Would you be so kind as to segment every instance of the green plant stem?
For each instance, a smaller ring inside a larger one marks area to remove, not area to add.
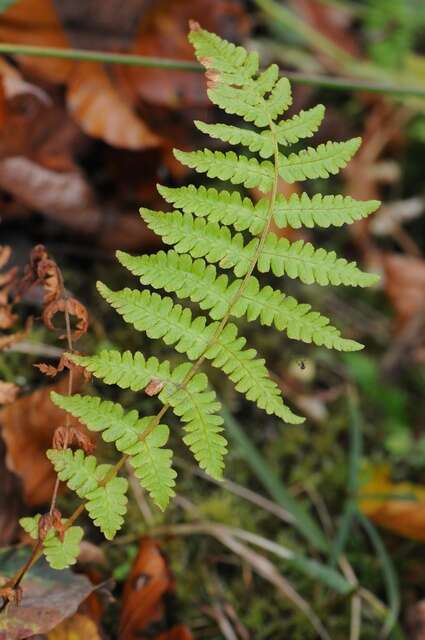
[[[0,43],[0,53],[12,55],[24,55],[32,57],[56,58],[74,61],[88,61],[149,68],[165,69],[177,71],[199,73],[203,71],[202,66],[196,62],[156,57],[148,57],[139,55],[77,49],[67,49],[51,47],[43,47],[32,45],[24,45],[8,43]],[[425,89],[417,87],[399,86],[323,75],[311,75],[283,70],[284,75],[296,84],[322,87],[344,91],[359,91],[425,98]]]

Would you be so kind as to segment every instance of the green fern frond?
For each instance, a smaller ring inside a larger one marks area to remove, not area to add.
[[[244,85],[242,89],[225,84],[219,84],[208,90],[208,96],[212,102],[229,114],[241,116],[246,122],[251,122],[256,126],[262,128],[269,126],[275,121],[277,117],[286,111],[292,103],[292,95],[289,81],[285,78],[280,78],[271,90],[263,83],[258,86],[254,82],[249,86]],[[267,91],[271,91],[269,97],[265,99],[264,95]]]
[[[94,524],[99,527],[106,539],[111,540],[114,538],[117,532],[122,526],[127,508],[127,500],[126,493],[128,486],[128,482],[125,478],[119,477],[114,477],[104,485],[100,486],[88,495],[88,500],[85,505],[87,511]]]
[[[324,144],[320,144],[317,148],[310,147],[297,153],[293,153],[286,157],[280,155],[279,174],[286,182],[291,183],[308,179],[319,178],[327,178],[332,174],[337,174],[340,170],[346,166],[358,149],[361,143],[361,138],[354,138],[344,142],[328,142]]]
[[[232,235],[229,229],[214,223],[210,223],[202,218],[194,218],[192,214],[175,211],[167,213],[141,209],[141,213],[149,228],[162,237],[163,241],[167,244],[174,245],[174,249],[179,253],[189,253],[194,257],[204,257],[209,262],[218,262],[222,268],[235,268],[237,275],[245,273],[250,269],[251,253],[244,245],[243,235],[239,233]]]
[[[274,210],[274,219],[278,227],[282,228],[289,227],[297,229],[303,226],[310,228],[315,226],[326,228],[332,225],[338,227],[365,218],[378,209],[380,202],[375,200],[365,201],[358,201],[348,196],[315,194],[312,198],[306,193],[299,194],[292,194],[288,199],[279,193]]]
[[[325,107],[318,105],[284,120],[281,116],[292,103],[290,84],[273,64],[260,73],[257,53],[252,53],[192,24],[190,36],[197,57],[207,70],[208,94],[212,102],[229,114],[240,116],[250,124],[248,130],[231,121],[225,124],[196,122],[197,128],[213,138],[249,149],[253,158],[230,151],[175,151],[175,156],[183,164],[209,177],[240,185],[241,192],[202,186],[157,187],[163,198],[177,209],[168,213],[140,210],[146,224],[174,250],[137,258],[118,252],[118,259],[140,278],[142,284],[171,293],[179,300],[187,299],[209,313],[212,321],[153,291],[124,289],[115,293],[100,283],[99,292],[124,319],[152,339],[160,339],[193,362],[184,362],[172,369],[169,363],[137,353],[108,351],[92,357],[69,356],[108,384],[156,395],[163,406],[159,415],[140,418],[136,411],[125,413],[120,405],[95,398],[55,398],[57,404],[82,420],[128,456],[138,478],[157,504],[164,509],[173,491],[175,473],[171,466],[171,451],[165,448],[169,433],[168,426],[156,423],[170,407],[183,423],[184,440],[203,469],[219,479],[222,475],[226,444],[219,404],[205,374],[198,371],[205,360],[225,373],[238,390],[265,411],[293,424],[303,422],[284,403],[277,384],[270,378],[265,363],[229,319],[242,317],[286,332],[290,338],[345,351],[361,349],[361,344],[344,338],[327,318],[279,290],[260,282],[254,271],[300,279],[305,284],[371,286],[377,276],[362,272],[356,264],[304,241],[291,242],[270,232],[273,219],[278,227],[328,227],[354,222],[371,214],[378,206],[377,201],[358,202],[347,196],[295,194],[288,199],[278,192],[278,178],[290,182],[329,177],[344,168],[359,147],[360,139],[327,143],[283,155],[282,148],[313,136],[322,122]],[[125,508],[121,477],[111,484],[115,471],[77,453],[57,472],[78,492],[98,496],[90,513],[98,520],[107,512],[113,521]],[[257,188],[267,195],[254,204],[241,187]],[[232,268],[235,278],[220,271]],[[119,512],[112,510],[115,499],[120,506]]]
[[[54,569],[61,570],[69,567],[75,564],[80,551],[80,545],[84,532],[82,528],[78,526],[71,526],[65,531],[63,541],[58,537],[58,533],[53,529],[49,530],[43,542],[43,552],[50,566]],[[19,520],[21,526],[35,541],[38,537],[38,525],[41,515],[38,514],[32,517],[24,517]]]
[[[143,439],[143,435],[148,432],[154,421],[154,416],[140,418],[136,410],[125,413],[120,404],[109,401],[104,401],[98,397],[76,395],[72,396],[64,396],[54,393],[52,399],[55,404],[83,422],[92,431],[101,432],[105,442],[114,442],[117,449],[129,456],[143,487],[147,490],[156,504],[163,510],[174,493],[173,488],[176,474],[171,466],[172,450],[158,448],[156,430],[160,431],[162,440],[165,433],[169,433],[168,427],[164,425],[156,425],[152,432]],[[82,476],[75,475],[71,463],[67,462],[66,470],[62,471],[57,469],[58,473],[69,474],[74,484],[83,480]],[[75,460],[76,466],[82,470],[84,466],[93,464],[89,456],[84,463]],[[144,460],[149,460],[151,471],[150,475],[146,473]],[[64,476],[64,481],[69,480]],[[138,468],[142,467],[139,473]],[[87,496],[78,494],[82,497]]]
[[[278,143],[284,146],[297,143],[301,139],[312,137],[318,130],[323,120],[325,113],[325,107],[319,104],[306,111],[302,110],[291,118],[277,123],[275,130],[276,136]],[[268,136],[271,137],[271,132]]]
[[[201,468],[214,477],[221,478],[227,444],[225,438],[221,435],[223,420],[217,413],[221,407],[214,391],[208,390],[208,380],[205,374],[199,373],[192,377],[186,385],[182,384],[191,366],[188,362],[178,366],[172,372],[168,361],[160,363],[157,358],[152,357],[146,360],[141,352],[131,353],[127,351],[122,354],[111,349],[94,356],[70,356],[74,362],[84,367],[108,384],[117,384],[121,389],[129,388],[134,391],[142,391],[153,379],[160,390],[158,397],[163,404],[169,403],[175,413],[185,424],[185,432],[195,433],[193,444],[185,439]]]
[[[252,52],[248,53],[246,49],[229,42],[221,38],[215,34],[202,29],[196,23],[192,23],[189,35],[189,40],[192,44],[195,50],[196,57],[200,60],[206,69],[211,69],[219,73],[222,80],[228,82],[242,84],[251,80],[258,70],[259,62],[257,52]]]
[[[207,325],[206,317],[201,316],[193,319],[190,309],[174,304],[171,298],[159,296],[146,290],[141,292],[127,288],[121,291],[113,292],[102,283],[98,283],[98,289],[102,296],[130,323],[138,330],[143,331],[152,339],[162,338],[165,343],[173,346],[179,353],[185,353],[192,361],[203,355],[210,360],[212,365],[223,370],[234,384],[236,389],[268,413],[274,414],[291,423],[298,423],[303,420],[297,416],[284,404],[277,386],[269,377],[263,359],[256,359],[257,352],[253,349],[244,350],[246,339],[238,336],[236,325],[228,324],[221,334],[214,337],[220,325],[216,322]]]
[[[60,480],[64,481],[78,496],[86,501],[85,506],[88,513],[107,539],[113,539],[116,533],[122,526],[127,502],[126,493],[129,484],[126,479],[115,477],[107,479],[113,469],[112,465],[104,464],[98,465],[94,456],[86,456],[81,449],[74,452],[69,449],[51,449],[47,451],[47,456],[52,463]],[[61,400],[71,397],[56,395],[52,398],[57,405],[61,407]],[[78,399],[82,396],[71,396]],[[67,405],[64,401],[62,409]]]
[[[213,138],[235,145],[242,145],[248,148],[252,152],[258,152],[261,158],[267,159],[273,155],[274,151],[273,133],[269,130],[258,132],[254,130],[247,129],[225,124],[210,124],[198,121],[193,122],[199,130]],[[277,142],[282,145],[286,145],[296,143],[301,139],[313,136],[317,130],[324,116],[324,109],[323,105],[319,105],[307,111],[302,111],[288,120],[283,121],[276,126],[275,133]]]
[[[376,283],[378,279],[377,275],[364,272],[360,270],[355,262],[349,262],[344,258],[339,258],[333,250],[329,252],[322,248],[317,249],[310,243],[306,243],[301,240],[292,243],[285,238],[278,238],[274,233],[269,233],[264,244],[263,250],[258,261],[258,270],[263,273],[271,271],[277,276],[286,275],[292,279],[298,278],[306,284],[316,283],[323,286],[331,284],[335,286],[340,285],[367,287]],[[251,247],[247,245],[247,250]]]
[[[181,299],[189,298],[193,302],[199,303],[200,309],[209,310],[209,314],[215,321],[223,318],[229,308],[232,299],[241,285],[242,280],[235,280],[230,284],[226,274],[218,275],[215,266],[206,264],[202,259],[193,260],[188,254],[178,254],[172,250],[167,253],[161,251],[156,254],[137,257],[121,252],[116,253],[119,261],[135,275],[139,277],[142,284],[164,289],[167,293],[174,292]],[[273,324],[278,330],[286,330],[288,337],[343,351],[352,351],[361,349],[362,345],[354,341],[342,338],[339,331],[329,323],[329,319],[311,310],[310,305],[300,304],[293,298],[268,286],[261,288],[257,278],[251,276],[244,291],[232,309],[232,316],[239,317],[246,315],[249,321],[260,320],[261,324],[269,326]],[[83,364],[85,360],[78,359],[77,362]]]
[[[161,236],[164,242],[174,245],[175,251],[179,253],[190,253],[194,258],[203,257],[209,262],[218,263],[221,268],[233,268],[238,277],[244,276],[249,270],[258,246],[258,239],[254,239],[244,246],[241,233],[232,235],[227,227],[222,227],[215,223],[209,223],[201,218],[194,219],[190,213],[183,214],[177,211],[166,213],[141,209],[143,218],[154,232]],[[270,232],[266,238],[256,266],[261,273],[272,271],[275,276],[286,275],[292,279],[297,278],[307,284],[317,283],[323,286],[331,284],[366,287],[376,283],[377,275],[362,272],[354,262],[349,262],[343,258],[338,258],[335,252],[328,252],[322,248],[316,249],[310,244],[300,240],[293,243]]]
[[[208,221],[220,223],[227,226],[232,224],[237,231],[249,230],[254,235],[260,233],[266,224],[267,214],[267,199],[262,200],[262,206],[256,205],[247,197],[242,197],[239,192],[223,190],[219,191],[214,188],[207,188],[202,185],[198,187],[191,185],[174,188],[166,187],[159,185],[158,190],[165,200],[184,212],[192,214],[197,217],[208,217]],[[145,209],[141,209],[142,216]]]
[[[248,188],[258,188],[261,192],[265,193],[271,190],[273,183],[274,171],[272,163],[267,160],[260,162],[255,158],[249,158],[245,156],[236,154],[232,151],[224,153],[220,151],[212,151],[207,148],[201,151],[187,152],[178,150],[174,150],[175,157],[184,165],[194,169],[200,173],[206,173],[208,177],[223,180],[227,180],[234,184],[242,184]]]

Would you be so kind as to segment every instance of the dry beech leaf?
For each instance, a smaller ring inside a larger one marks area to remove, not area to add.
[[[130,149],[143,149],[159,145],[159,139],[131,109],[102,65],[94,62],[74,62],[65,60],[44,58],[32,58],[19,56],[18,60],[27,68],[49,81],[68,85],[67,101],[69,109],[74,119],[88,135],[100,138],[114,146]],[[70,45],[58,17],[52,0],[20,0],[0,16],[0,39],[8,42],[58,47],[68,49]]]
[[[12,383],[5,382],[0,380],[0,405],[10,404],[10,403],[14,402],[19,392],[19,388],[16,384]]]
[[[418,485],[406,482],[398,483],[392,482],[390,478],[390,470],[388,466],[384,465],[372,468],[370,478],[360,489],[358,502],[360,510],[374,522],[398,534],[411,539],[425,541],[425,486]]]
[[[398,254],[384,254],[382,257],[385,276],[385,290],[397,314],[397,329],[401,330],[414,315],[422,311],[425,315],[425,300],[424,296],[425,286],[425,260],[420,258]]]
[[[124,100],[103,66],[97,63],[87,62],[82,62],[75,67],[68,85],[67,103],[73,117],[88,135],[102,139],[113,146],[136,150],[151,148],[159,145],[160,140],[131,109],[128,103]]]
[[[52,0],[20,0],[15,2],[5,11],[0,16],[0,40],[4,42],[63,48],[69,48],[69,43],[61,25]],[[55,58],[42,58],[23,56],[18,56],[18,61],[31,71],[36,73],[48,81],[58,83],[65,83],[74,65],[72,61]]]
[[[19,607],[9,604],[7,614],[0,616],[0,640],[22,640],[40,634],[45,634],[56,628],[63,620],[73,616],[80,605],[93,591],[93,587],[86,576],[76,574],[67,569],[59,571],[50,568],[43,557],[30,570],[26,576],[24,588],[22,592],[22,600]],[[29,558],[30,548],[21,546],[13,549],[8,548],[0,550],[0,580],[4,581],[12,576]],[[73,640],[81,639],[88,640],[90,636],[83,635],[73,636]]]
[[[25,502],[31,506],[43,505],[50,499],[56,476],[52,466],[44,453],[51,445],[54,432],[64,422],[65,414],[50,401],[50,394],[52,390],[66,394],[68,386],[68,377],[66,376],[56,384],[44,387],[29,395],[21,397],[12,404],[5,407],[0,413],[0,423],[1,431],[7,450],[6,464],[9,469],[17,474],[22,479]],[[71,419],[71,426],[88,433],[75,419]],[[75,379],[74,384],[75,393],[82,385],[82,380]]]
[[[123,597],[123,604],[120,621],[119,636],[120,640],[137,640],[142,637],[152,637],[157,640],[192,640],[192,635],[185,625],[178,625],[159,635],[152,635],[152,628],[162,621],[165,617],[165,609],[164,596],[174,589],[173,580],[166,561],[161,552],[158,544],[152,538],[141,538],[138,554],[124,586]]]
[[[48,106],[52,103],[50,98],[47,93],[37,86],[26,81],[24,79],[22,75],[17,68],[8,63],[2,58],[0,58],[0,79],[3,85],[5,98],[10,99],[23,94],[29,94],[34,96],[43,103]]]
[[[65,620],[57,627],[48,633],[47,638],[49,640],[102,640],[97,625],[87,616],[76,612],[72,617]]]
[[[171,575],[165,560],[160,551],[158,544],[150,538],[142,538],[138,554],[133,564],[132,570],[125,583],[123,594],[123,606],[121,614],[119,636],[121,640],[136,640],[140,635],[142,631],[146,631],[150,625],[161,620],[164,611],[162,601],[164,594],[171,589]]]
[[[0,188],[6,191],[29,208],[37,211],[83,233],[94,233],[101,225],[102,213],[96,203],[94,194],[82,173],[76,170],[71,172],[56,172],[42,166],[30,159],[23,157],[11,157],[0,162]]]

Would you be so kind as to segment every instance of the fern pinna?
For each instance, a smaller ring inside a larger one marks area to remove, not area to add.
[[[250,127],[194,122],[198,129],[209,136],[248,150],[251,154],[205,150],[191,152],[174,151],[178,161],[207,176],[260,191],[266,195],[255,203],[239,191],[200,186],[158,187],[162,197],[176,209],[165,213],[142,209],[141,214],[147,224],[172,250],[136,257],[118,251],[118,260],[137,277],[145,288],[114,291],[99,282],[99,292],[125,320],[152,339],[161,339],[188,359],[175,368],[153,357],[147,358],[141,353],[106,351],[94,356],[71,356],[74,361],[108,384],[157,396],[163,407],[155,416],[140,417],[136,411],[125,412],[120,405],[93,396],[52,396],[55,403],[86,424],[89,429],[101,432],[104,440],[115,444],[125,457],[110,471],[82,452],[48,451],[48,455],[60,477],[86,501],[87,511],[107,537],[112,537],[121,524],[125,508],[126,481],[115,476],[127,460],[143,486],[162,510],[174,494],[175,473],[172,467],[172,453],[166,446],[170,429],[161,420],[170,408],[183,422],[184,440],[202,469],[216,478],[222,477],[226,447],[219,402],[200,366],[207,362],[227,374],[237,390],[266,412],[294,425],[304,421],[285,404],[277,385],[270,377],[264,360],[250,347],[231,319],[243,317],[285,332],[290,338],[347,352],[362,348],[360,344],[343,337],[327,318],[279,290],[262,284],[258,275],[269,272],[310,283],[367,287],[375,282],[376,276],[362,272],[356,264],[304,241],[291,242],[271,232],[272,221],[279,228],[321,227],[338,226],[364,218],[379,207],[376,201],[362,202],[343,196],[297,194],[287,198],[278,192],[278,179],[291,183],[313,178],[326,178],[342,169],[360,146],[359,137],[343,142],[330,142],[289,154],[285,147],[315,134],[325,114],[322,104],[285,120],[280,117],[291,104],[291,88],[287,79],[278,77],[278,67],[274,64],[260,73],[258,55],[226,41],[192,23],[189,39],[206,71],[209,99],[225,112],[243,117]],[[187,302],[197,303],[205,315],[194,314]],[[164,290],[174,297],[150,290]]]

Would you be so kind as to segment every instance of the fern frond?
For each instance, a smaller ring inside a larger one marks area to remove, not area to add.
[[[139,414],[135,410],[125,413],[121,405],[97,397],[76,395],[70,396],[64,396],[54,393],[52,399],[55,404],[83,422],[90,430],[101,432],[105,442],[114,442],[118,450],[130,456],[130,462],[134,467],[143,487],[147,490],[154,501],[163,510],[174,493],[173,488],[176,474],[171,465],[172,451],[157,447],[158,437],[154,434],[158,428],[161,435],[160,441],[167,432],[167,440],[169,431],[167,425],[157,425],[149,435],[143,439],[143,435],[151,426],[154,422],[154,416],[139,418]],[[79,475],[75,476],[72,465],[67,462],[66,471],[60,471],[74,476],[73,484],[79,481]],[[149,460],[150,474],[146,473],[144,460]],[[84,465],[78,460],[79,467],[91,464],[89,455]]]
[[[172,188],[159,185],[158,190],[165,200],[184,212],[193,214],[197,217],[208,217],[208,222],[218,222],[226,226],[233,225],[237,231],[248,230],[255,235],[261,232],[266,222],[268,201],[264,198],[262,206],[257,206],[247,197],[242,197],[238,191],[217,190],[213,188],[207,188],[202,185],[196,188],[194,185]]]
[[[209,262],[218,263],[221,268],[233,268],[238,277],[244,276],[249,270],[258,246],[258,240],[254,239],[244,246],[242,234],[232,235],[227,227],[222,227],[214,223],[209,223],[202,219],[194,219],[191,214],[183,214],[176,211],[168,213],[158,212],[142,209],[142,214],[149,227],[168,244],[173,244],[177,253],[189,253],[194,257],[203,257]],[[268,233],[256,266],[261,273],[272,271],[275,276],[286,275],[292,279],[297,278],[307,284],[316,283],[322,285],[344,285],[365,287],[370,286],[378,280],[376,275],[362,272],[355,262],[349,262],[343,258],[338,258],[334,251],[329,252],[322,248],[316,249],[310,244],[300,240],[292,243],[285,238],[278,238],[274,233]]]
[[[312,137],[317,131],[324,117],[325,109],[323,105],[319,104],[314,107],[305,111],[301,110],[298,114],[295,114],[292,118],[278,122],[275,128],[275,132],[278,143],[285,146],[296,143],[302,139]],[[266,135],[271,138],[271,133]]]
[[[213,138],[235,145],[243,145],[253,152],[258,152],[261,158],[265,159],[269,158],[273,155],[274,149],[273,139],[269,131],[259,133],[254,130],[247,129],[221,123],[213,124],[206,123],[199,121],[194,121],[195,126],[202,132]]]
[[[293,153],[286,157],[281,154],[279,168],[279,174],[286,182],[291,183],[308,179],[319,178],[327,178],[332,174],[337,174],[340,170],[346,166],[358,149],[361,143],[361,138],[354,138],[344,142],[329,142],[322,144],[315,148],[310,147],[297,153]]]
[[[290,83],[286,78],[280,78],[272,88],[267,87],[265,83],[257,85],[254,81],[250,86],[246,86],[239,88],[225,84],[219,84],[208,90],[208,96],[212,102],[229,114],[242,116],[246,122],[251,122],[256,126],[262,128],[269,126],[275,121],[277,117],[286,111],[292,103],[292,97]],[[265,99],[264,95],[267,91],[271,91],[269,97]]]
[[[202,218],[194,218],[192,214],[176,211],[165,213],[141,208],[141,214],[148,227],[163,238],[164,243],[174,245],[175,252],[182,253],[189,253],[194,257],[204,257],[209,262],[217,262],[223,268],[235,267],[236,274],[245,273],[249,270],[252,256],[244,245],[242,234],[238,233],[233,236],[227,227],[223,227],[215,223],[210,223]]]
[[[123,517],[126,512],[127,498],[125,495],[128,487],[128,482],[125,478],[119,477],[114,477],[104,485],[100,486],[89,494],[85,507],[94,524],[99,527],[106,539],[111,540],[115,537],[117,531],[121,528],[124,521]]]
[[[189,40],[194,47],[196,57],[205,68],[217,72],[216,81],[219,79],[223,82],[242,84],[246,83],[257,73],[259,64],[258,55],[256,52],[248,53],[246,49],[224,40],[217,35],[202,29],[193,22],[189,36]]]
[[[216,479],[222,479],[224,464],[224,457],[227,452],[227,442],[223,435],[223,418],[217,414],[221,407],[214,391],[208,389],[208,377],[202,373],[194,375],[185,386],[183,383],[191,369],[191,363],[184,363],[175,368],[171,377],[175,387],[167,386],[160,394],[161,401],[170,404],[174,412],[185,424],[184,428],[186,435],[182,439],[192,452],[200,467]]]
[[[80,551],[80,545],[84,532],[82,528],[78,526],[70,526],[64,533],[63,541],[60,540],[57,533],[53,528],[49,530],[43,542],[43,552],[50,566],[55,569],[60,570],[67,568],[75,564]],[[19,520],[20,526],[36,541],[38,537],[38,525],[41,515],[38,514],[32,517],[24,517]]]
[[[269,233],[258,261],[258,270],[263,273],[271,270],[275,276],[286,275],[292,279],[297,278],[307,284],[316,283],[323,286],[330,285],[341,285],[367,287],[376,283],[378,279],[377,275],[361,271],[355,262],[349,262],[344,258],[339,258],[334,251],[327,251],[322,248],[315,249],[313,245],[301,240],[291,243],[285,238],[278,238],[274,233]],[[249,250],[250,244],[245,249]]]
[[[226,439],[221,435],[223,420],[217,413],[221,407],[214,391],[208,390],[208,382],[205,374],[197,374],[184,385],[182,384],[191,365],[187,363],[180,365],[171,371],[169,361],[161,363],[153,357],[146,360],[140,352],[132,354],[128,351],[122,353],[112,350],[102,352],[95,356],[71,356],[74,362],[86,368],[97,377],[109,384],[116,384],[122,388],[129,388],[134,391],[139,391],[145,388],[150,381],[155,380],[161,390],[158,396],[163,405],[169,403],[176,415],[186,424],[185,431],[196,434],[193,444],[183,439],[189,445],[197,461],[206,472],[219,479],[224,465],[223,459],[226,452]]]
[[[241,285],[242,280],[234,280],[230,285],[228,277],[224,274],[218,275],[215,266],[206,264],[202,259],[194,260],[187,254],[180,255],[172,251],[166,253],[161,251],[156,254],[137,257],[121,252],[117,252],[118,260],[135,275],[139,277],[142,284],[164,289],[169,293],[174,291],[180,299],[188,298],[192,301],[199,303],[201,309],[209,311],[209,315],[215,320],[221,319],[228,312],[233,298]],[[325,346],[343,351],[352,351],[361,349],[362,345],[354,341],[342,338],[338,329],[329,324],[329,319],[311,310],[310,305],[299,303],[293,298],[268,286],[261,288],[257,279],[251,275],[243,292],[231,310],[231,315],[237,317],[247,316],[249,321],[260,320],[261,324],[269,326],[273,324],[279,330],[285,330],[290,338]],[[77,360],[81,365],[85,361]]]
[[[90,516],[108,540],[112,539],[123,524],[123,515],[125,514],[127,501],[126,494],[128,483],[126,479],[117,477],[107,480],[108,475],[113,469],[112,465],[104,464],[98,465],[94,456],[86,456],[81,449],[74,452],[69,449],[49,449],[46,455],[52,463],[60,480],[66,482],[68,486],[76,492],[78,496],[86,501],[85,507]],[[54,401],[59,407],[61,399],[72,398],[81,398],[81,396],[61,396],[55,393]]]
[[[315,194],[312,198],[307,193],[293,194],[288,199],[279,193],[274,210],[274,219],[278,227],[282,228],[289,227],[297,229],[303,226],[310,228],[315,226],[326,228],[332,225],[338,227],[366,217],[375,211],[380,206],[380,202],[375,200],[363,201],[357,201],[349,196],[335,195],[327,195]]]
[[[273,133],[269,130],[258,132],[254,130],[247,129],[225,124],[210,124],[198,121],[193,122],[199,130],[213,138],[235,145],[243,145],[253,152],[258,152],[261,158],[268,159],[274,154]],[[297,142],[302,138],[312,137],[317,130],[324,116],[324,109],[323,105],[319,105],[307,111],[302,111],[288,120],[280,122],[276,127],[274,133],[279,144],[284,145],[292,144]]]
[[[194,169],[200,173],[206,173],[208,177],[229,181],[233,184],[242,184],[248,188],[257,188],[264,193],[269,191],[272,187],[274,175],[273,164],[267,160],[260,162],[255,158],[249,158],[245,156],[236,154],[232,151],[224,153],[220,151],[212,151],[208,149],[197,151],[189,152],[174,150],[175,157],[183,164]]]
[[[205,317],[201,316],[192,320],[192,312],[178,304],[174,305],[172,299],[145,290],[141,292],[127,288],[121,291],[113,292],[100,282],[97,287],[101,294],[124,318],[128,322],[134,325],[136,329],[143,331],[152,339],[162,338],[166,344],[173,344],[176,350],[194,360],[203,354],[210,360],[212,365],[223,370],[235,384],[235,388],[268,413],[272,413],[291,423],[298,423],[303,420],[297,416],[284,404],[277,386],[269,377],[263,359],[257,359],[255,349],[243,350],[247,340],[237,336],[237,328],[232,324],[228,324],[222,332],[214,338],[219,325],[216,321],[208,325]]]

